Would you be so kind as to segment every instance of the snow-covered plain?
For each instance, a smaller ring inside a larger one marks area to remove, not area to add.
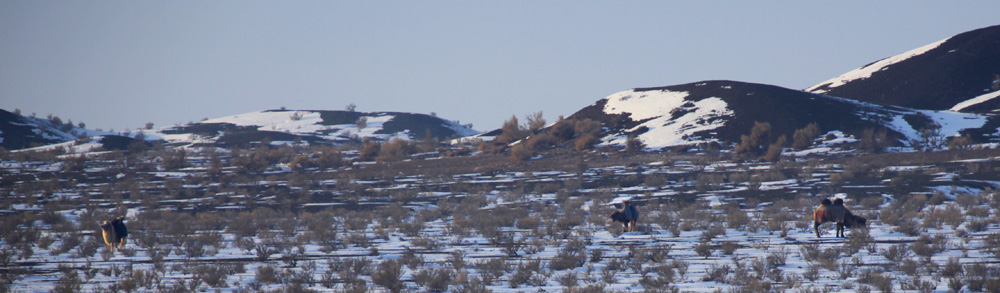
[[[1000,182],[976,179],[969,166],[999,164],[996,152],[977,157],[913,164],[882,163],[864,177],[849,177],[848,173],[860,174],[858,163],[826,164],[814,160],[850,151],[842,136],[787,157],[794,162],[778,166],[765,163],[734,163],[711,155],[655,156],[644,163],[568,170],[523,170],[418,174],[317,180],[303,188],[296,172],[273,165],[266,180],[228,183],[228,190],[204,178],[210,159],[193,152],[188,160],[191,167],[182,170],[114,171],[113,162],[93,158],[86,172],[93,178],[110,175],[109,182],[69,184],[51,194],[3,185],[9,196],[2,214],[8,224],[19,215],[44,215],[49,206],[83,233],[73,233],[35,219],[34,224],[47,245],[33,244],[27,257],[16,257],[21,248],[4,236],[4,251],[11,257],[4,267],[26,270],[10,284],[12,291],[47,292],[77,281],[83,292],[130,288],[143,291],[170,290],[182,287],[200,291],[291,290],[297,286],[319,291],[387,290],[375,277],[388,260],[409,263],[399,269],[404,291],[448,291],[549,292],[570,289],[605,291],[673,290],[703,292],[738,290],[779,290],[862,291],[888,286],[894,290],[948,291],[954,278],[969,290],[978,279],[974,270],[985,268],[988,282],[1000,282],[992,241],[999,233],[996,189]],[[319,237],[310,217],[300,211],[290,226],[275,224],[248,238],[236,235],[233,221],[222,221],[231,227],[179,232],[183,239],[203,235],[222,237],[216,244],[183,244],[146,246],[150,233],[168,233],[141,229],[155,225],[140,222],[156,213],[179,216],[206,213],[241,219],[254,206],[317,210],[332,207],[334,238]],[[844,197],[852,211],[870,219],[869,229],[849,229],[847,239],[833,238],[833,224],[823,224],[821,239],[812,232],[812,210],[821,198]],[[124,214],[134,231],[124,253],[86,252],[85,246],[97,240],[93,232],[98,223],[82,222],[92,215]],[[612,205],[626,197],[638,203],[642,214],[638,232],[621,233],[622,226],[606,219]],[[140,198],[114,200],[101,195],[102,189],[139,181],[138,192],[162,195],[157,208]],[[4,175],[58,173],[60,162],[3,162],[0,166]],[[927,202],[906,220],[895,219],[889,214],[907,209],[906,201],[922,196]],[[925,174],[934,171],[927,186],[909,186],[893,178]],[[509,225],[469,224],[501,218],[510,213],[526,213]],[[375,217],[361,227],[351,226],[353,211],[371,211]],[[340,170],[313,170],[315,175],[364,170],[378,165],[353,165]],[[276,249],[267,258],[239,243],[246,242]],[[308,236],[296,244],[277,244],[275,235]],[[346,275],[348,262],[368,265],[354,276]],[[395,201],[405,211],[402,220],[388,215]],[[324,200],[290,200],[302,191]],[[956,210],[961,220],[940,218],[949,210]],[[793,176],[782,173],[793,165],[802,169]],[[82,242],[64,252],[76,234]],[[431,275],[450,280],[436,286]],[[91,204],[65,204],[88,198]],[[461,202],[481,202],[470,207],[461,206]],[[954,264],[965,270],[955,274]]]

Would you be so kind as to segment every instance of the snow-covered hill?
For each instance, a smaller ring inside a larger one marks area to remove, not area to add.
[[[889,137],[904,145],[909,141],[920,137],[918,130],[927,127],[931,121],[941,126],[941,136],[951,136],[983,128],[989,117],[977,114],[942,111],[917,110],[862,102],[767,85],[728,81],[706,81],[695,83],[655,88],[637,88],[613,94],[575,113],[568,118],[584,119],[588,118],[602,122],[606,132],[602,139],[605,144],[623,144],[629,134],[634,134],[650,148],[656,149],[666,147],[717,141],[724,143],[739,143],[741,135],[748,134],[756,121],[771,123],[774,137],[785,135],[790,139],[795,131],[816,122],[824,133],[838,130],[857,137],[867,128],[889,130]],[[983,135],[997,132],[995,129],[977,132],[981,141],[986,139]]]
[[[266,110],[206,120],[194,123],[169,127],[150,133],[174,144],[213,144],[221,146],[254,143],[267,139],[274,143],[299,141],[322,144],[334,144],[365,139],[386,140],[393,138],[401,138],[415,140],[430,136],[436,139],[474,135],[479,132],[455,122],[424,114],[392,112],[369,112],[298,110]]]
[[[806,91],[882,104],[902,106],[916,109],[947,110],[975,113],[989,113],[1000,109],[1000,74],[1000,26],[993,26],[967,32],[908,51],[901,54],[880,60],[808,88]]]
[[[75,140],[82,137],[98,138],[102,136],[112,135],[108,132],[90,130],[78,127],[68,122],[56,121],[34,117],[26,116],[0,109],[0,147],[10,150],[16,150],[46,145],[63,143]]]

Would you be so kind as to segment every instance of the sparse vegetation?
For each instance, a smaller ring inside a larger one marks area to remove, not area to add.
[[[791,159],[781,154],[781,138],[759,144],[757,155],[738,155],[724,148],[709,153],[701,146],[655,153],[596,146],[585,135],[599,136],[602,124],[593,120],[561,119],[548,130],[536,121],[517,126],[528,134],[497,154],[469,155],[476,146],[370,140],[345,146],[260,144],[226,149],[188,148],[181,152],[161,145],[85,156],[61,152],[4,154],[6,163],[0,186],[8,212],[0,215],[4,235],[0,253],[0,286],[9,290],[25,289],[24,276],[40,274],[54,280],[39,291],[157,290],[161,289],[259,291],[326,289],[340,291],[446,291],[529,290],[557,284],[567,291],[616,290],[635,284],[651,290],[673,290],[703,280],[732,291],[803,290],[826,288],[833,290],[924,290],[932,286],[984,291],[997,287],[996,265],[976,263],[978,255],[996,255],[1000,240],[996,223],[998,201],[992,189],[936,187],[937,192],[926,192],[925,186],[972,186],[997,174],[991,161],[964,164],[962,160],[997,157],[997,151],[972,148],[919,154],[873,154],[854,157]],[[848,192],[848,208],[869,219],[869,228],[848,228],[848,238],[812,243],[811,217],[818,195]],[[112,254],[93,225],[113,215],[128,215],[129,246]],[[623,233],[621,224],[608,221],[611,200],[618,196],[630,196],[640,203],[639,231]],[[66,259],[82,265],[61,267],[57,272],[40,271],[28,259]],[[878,241],[887,234],[905,235],[901,244]],[[818,138],[805,127],[791,143],[794,148],[803,135]],[[770,137],[761,125],[754,137]],[[521,161],[510,161],[523,150]],[[701,241],[676,241],[695,237]]]

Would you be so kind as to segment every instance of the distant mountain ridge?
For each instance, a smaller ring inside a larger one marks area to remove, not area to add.
[[[571,115],[566,119],[590,119],[600,121],[605,128],[602,143],[621,146],[629,135],[635,135],[651,149],[716,141],[723,143],[738,143],[741,136],[749,133],[755,122],[769,122],[774,136],[786,135],[790,139],[796,130],[815,122],[823,132],[836,130],[859,137],[864,129],[887,129],[889,138],[901,145],[919,137],[919,131],[931,121],[942,126],[941,135],[950,136],[979,129],[988,123],[989,117],[977,114],[909,109],[904,107],[886,106],[823,95],[769,85],[719,80],[651,88],[638,88],[613,94]]]
[[[0,109],[0,146],[9,150],[14,150],[37,146],[63,142],[76,139],[82,133],[87,133],[84,130],[68,124],[58,124],[46,119],[24,116]]]
[[[1000,25],[969,31],[895,56],[883,59],[810,87],[805,91],[870,102],[918,109],[939,110],[949,110],[973,113],[991,113],[1000,109],[1000,61]]]
[[[804,90],[797,90],[771,85],[721,80],[705,81],[670,86],[632,89],[613,94],[575,112],[566,119],[591,119],[602,123],[600,142],[605,145],[623,145],[631,134],[636,136],[648,147],[654,149],[711,142],[734,145],[758,122],[769,122],[774,137],[784,135],[791,139],[795,131],[815,122],[823,132],[838,131],[858,138],[867,129],[885,129],[890,140],[896,145],[904,146],[921,138],[921,131],[939,126],[941,139],[964,135],[978,142],[1000,142],[1000,116],[994,115],[1000,108],[1000,25],[962,33],[867,65]],[[263,142],[284,143],[337,144],[369,140],[385,141],[395,138],[415,140],[431,137],[437,140],[474,136],[486,140],[502,133],[500,129],[481,133],[458,123],[431,115],[397,112],[369,112],[279,109],[240,114],[154,130],[142,130],[148,139],[162,139],[172,146],[236,146]],[[17,149],[72,140],[80,133],[101,134],[83,129],[67,130],[46,120],[25,117],[4,111],[0,113],[0,145],[8,149]]]
[[[15,150],[46,146],[61,146],[68,142],[89,137],[97,140],[97,145],[107,149],[125,149],[135,135],[142,134],[146,140],[162,140],[173,146],[228,146],[252,144],[267,141],[278,143],[285,142],[301,142],[332,145],[350,142],[360,142],[365,139],[384,141],[394,138],[418,140],[429,136],[438,140],[475,135],[479,132],[456,122],[425,114],[398,112],[366,112],[323,110],[269,110],[247,113],[156,129],[135,129],[123,134],[91,130],[38,118],[24,116],[0,109],[0,146],[10,150]]]
[[[441,140],[448,138],[474,135],[480,133],[456,122],[425,114],[397,112],[367,112],[320,110],[291,110],[284,109],[254,112],[206,120],[185,125],[172,126],[150,133],[163,139],[172,144],[208,144],[220,146],[241,145],[269,140],[273,142],[287,142],[300,141],[315,144],[336,144],[350,142],[359,142],[364,139],[372,139],[378,141],[386,141],[393,138],[401,138],[411,140],[418,140],[429,136],[434,139]]]

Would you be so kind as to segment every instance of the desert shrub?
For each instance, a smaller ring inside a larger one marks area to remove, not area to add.
[[[812,264],[818,264],[831,270],[836,270],[837,263],[836,262],[841,253],[841,249],[838,247],[831,247],[821,250],[817,244],[807,244],[800,247],[802,258]]]
[[[572,272],[568,272],[568,273],[563,274],[556,277],[556,280],[561,286],[569,288],[569,287],[573,287],[577,286],[578,282],[578,279],[576,273]]]
[[[340,167],[345,165],[342,152],[336,150],[331,147],[325,147],[320,149],[319,153],[313,160],[313,164],[320,169],[335,168]]]
[[[139,289],[153,289],[155,285],[159,285],[162,279],[162,276],[152,271],[135,269],[128,272],[121,280],[118,284],[121,290],[127,292],[139,291]]]
[[[967,228],[969,232],[981,232],[986,230],[992,222],[992,221],[984,219],[975,219],[970,221],[966,224],[966,228]]]
[[[525,116],[525,122],[522,128],[530,134],[534,134],[539,132],[547,123],[543,116],[542,110],[537,112],[531,113]]]
[[[881,250],[881,254],[891,263],[896,263],[901,262],[905,258],[909,256],[910,251],[905,243],[900,243]]]
[[[922,235],[916,239],[914,243],[910,245],[910,249],[918,256],[930,257],[937,253],[940,253],[946,250],[947,238],[943,234],[939,234],[932,238],[927,235]]]
[[[820,129],[816,123],[810,123],[805,127],[801,129],[796,130],[793,135],[792,148],[799,150],[805,149],[813,144],[814,139],[820,135]]]
[[[187,154],[185,150],[181,148],[169,150],[164,151],[161,157],[161,165],[164,169],[169,170],[175,170],[183,168],[188,165],[187,160]]]
[[[605,269],[600,272],[601,279],[604,283],[609,284],[617,283],[616,272],[618,270],[614,270],[606,267]]]
[[[17,215],[0,217],[1,221],[0,226],[3,229],[2,238],[5,243],[4,247],[8,245],[18,250],[18,259],[28,259],[34,252],[34,247],[41,235],[41,229],[35,225],[32,224],[35,220],[33,215],[22,213]],[[100,235],[99,233],[94,235]]]
[[[996,277],[998,272],[996,268],[991,268],[982,263],[966,264],[964,268],[965,274],[965,281],[969,291],[976,292],[984,291],[983,290],[987,283],[993,280],[1000,280]]]
[[[328,261],[329,272],[336,272],[342,281],[343,279],[345,283],[363,283],[364,281],[360,279],[360,276],[368,275],[372,275],[372,263],[371,259],[364,257],[360,258],[332,259]]]
[[[287,166],[294,171],[301,172],[307,169],[315,166],[312,160],[308,156],[304,155],[298,155],[300,156],[295,156],[292,160],[287,163]]]
[[[739,248],[739,244],[735,242],[731,241],[723,241],[720,246],[724,255],[730,255],[734,254],[737,249]]]
[[[335,225],[333,214],[328,212],[322,212],[315,214],[304,214],[303,221],[309,234],[309,238],[315,243],[319,245],[319,249],[321,252],[328,253],[338,249],[338,235],[337,228]]]
[[[950,225],[955,229],[965,221],[965,217],[959,207],[955,204],[947,204],[942,207],[932,208],[927,212],[925,214],[923,220],[923,228],[935,228],[940,229],[942,224],[946,224]]]
[[[893,278],[891,274],[884,274],[880,271],[869,269],[865,269],[860,271],[858,280],[860,283],[869,284],[879,290],[883,292],[891,292],[893,288]]]
[[[574,126],[574,131],[577,137],[581,137],[588,134],[596,137],[600,135],[602,130],[602,124],[598,121],[593,120],[589,119],[585,119],[577,121]]]
[[[237,150],[233,150],[232,157],[230,161],[231,165],[236,166],[236,172],[240,174],[258,174],[266,170],[269,164],[263,153],[251,151],[244,151],[236,149]]]
[[[741,136],[741,143],[733,150],[737,154],[747,156],[758,156],[762,151],[763,146],[767,145],[771,131],[771,127],[770,123],[764,122],[755,122],[750,134]]]
[[[480,274],[484,283],[488,284],[488,285],[493,283],[493,280],[500,278],[510,270],[505,258],[493,258],[476,264],[476,267]]]
[[[255,280],[264,284],[273,284],[277,283],[280,279],[280,272],[272,265],[267,264],[265,265],[259,266],[255,274]]]
[[[894,264],[900,271],[908,275],[912,276],[916,275],[919,268],[919,263],[912,258],[905,258],[902,262]]]
[[[613,258],[610,260],[608,260],[608,264],[604,266],[604,269],[607,270],[617,271],[621,271],[625,270],[625,261],[620,258]]]
[[[962,193],[955,197],[954,201],[962,207],[962,208],[967,209],[980,205],[984,203],[984,197],[982,194]],[[968,164],[971,166],[972,164]]]
[[[641,151],[645,148],[644,144],[641,139],[640,139],[634,134],[630,134],[627,138],[625,144],[625,153],[635,153]]]
[[[511,148],[511,162],[516,163],[520,163],[525,161],[531,158],[533,154],[525,144],[517,144]]]
[[[766,257],[768,264],[775,267],[782,266],[786,265],[787,258],[790,253],[784,246],[774,251],[771,251]]]
[[[359,160],[364,161],[371,161],[378,157],[381,150],[382,145],[380,142],[366,138],[363,143],[363,147],[362,148],[359,155]]]
[[[967,216],[981,218],[988,218],[990,214],[990,208],[985,206],[973,206],[975,207],[971,207],[967,208],[966,213]]]
[[[784,147],[787,142],[786,136],[782,135],[773,143],[769,146],[765,154],[762,159],[763,160],[769,162],[775,162],[779,159],[781,154]]]
[[[52,292],[79,292],[82,290],[82,286],[83,282],[79,275],[79,272],[75,269],[67,265],[60,264],[58,269],[62,274],[58,280],[57,280]]]
[[[879,153],[885,150],[889,145],[888,134],[886,128],[879,128],[878,130],[871,128],[867,128],[862,131],[858,148],[863,151],[870,153]]]
[[[848,254],[852,254],[856,253],[873,242],[874,238],[870,234],[870,230],[866,227],[853,227],[848,235],[847,240],[843,246],[843,250]]]
[[[549,133],[542,133],[530,136],[525,144],[527,150],[532,151],[537,151],[553,147],[559,143],[559,139],[553,135]]]
[[[501,128],[501,134],[497,136],[494,140],[495,142],[503,144],[509,144],[515,142],[524,138],[528,136],[528,131],[521,126],[517,117],[513,116],[504,122]]]
[[[76,247],[76,257],[90,257],[94,255],[99,249],[105,246],[102,239],[101,241],[96,235],[88,237]],[[98,236],[99,234],[94,233]]]
[[[671,265],[675,270],[679,279],[683,280],[684,279],[689,267],[688,263],[682,260],[676,259],[674,259],[671,263]]]
[[[694,249],[697,255],[701,256],[707,259],[709,257],[712,255],[712,247],[710,243],[705,241],[703,241],[697,245]]]
[[[928,152],[937,150],[943,148],[946,144],[946,138],[941,133],[941,125],[935,122],[929,117],[923,114],[917,114],[917,116],[922,116],[922,119],[929,120],[919,131],[920,138],[911,140],[911,144],[916,150]]]
[[[188,237],[183,237],[182,246],[177,248],[174,253],[178,255],[184,255],[188,257],[200,257],[205,255],[205,244],[202,243],[199,237],[193,236],[186,236]]]
[[[700,239],[704,242],[708,242],[712,241],[715,237],[726,234],[726,228],[720,225],[713,225],[702,232]]]
[[[947,140],[947,146],[949,150],[966,150],[971,149],[971,145],[974,143],[970,136],[967,134],[962,136],[956,137],[952,137]]]
[[[300,237],[297,237],[289,243],[282,246],[281,255],[280,259],[288,267],[293,268],[297,266],[298,262],[305,259],[305,243],[304,239]]]
[[[558,271],[580,267],[585,264],[587,258],[585,245],[579,238],[571,238],[550,261],[549,264],[550,269],[554,271]]]
[[[466,267],[465,256],[465,252],[461,250],[456,250],[450,253],[448,259],[447,257],[447,262],[452,265],[453,270],[460,271]]]
[[[675,273],[673,267],[667,264],[660,264],[650,269],[656,274],[654,275],[643,275],[639,282],[647,290],[662,291],[667,289],[672,282],[674,282]]]
[[[408,267],[412,270],[415,270],[422,266],[424,261],[423,256],[417,255],[415,250],[407,247],[402,254],[398,260],[402,264],[406,265]]]
[[[474,276],[469,276],[468,272],[462,271],[456,276],[456,279],[452,282],[453,288],[452,292],[461,293],[474,293],[479,292],[486,293],[493,292],[486,286],[488,285],[478,277]]]
[[[803,272],[802,276],[811,282],[817,280],[819,277],[819,266],[815,265],[810,265],[805,272]]]
[[[921,231],[919,226],[915,220],[911,219],[904,219],[899,221],[897,225],[893,229],[893,231],[901,233],[908,236],[915,236],[920,235]]]
[[[965,282],[961,279],[963,278],[956,277],[952,277],[947,280],[948,287],[951,292],[962,292],[962,288],[965,286]]]
[[[963,269],[958,257],[949,257],[948,260],[940,272],[940,276],[947,278],[953,278],[959,276],[963,273]]]
[[[405,285],[401,279],[402,271],[402,263],[391,258],[380,263],[374,274],[372,274],[372,281],[377,285],[383,287],[391,292],[397,293],[402,291],[405,287]]]
[[[654,246],[647,249],[646,260],[651,261],[655,263],[665,263],[669,256],[670,251],[671,253],[672,247],[664,244],[660,244]]]
[[[726,214],[727,222],[727,227],[732,228],[743,230],[747,230],[747,225],[751,223],[751,220],[747,213],[742,211],[738,208],[734,208],[727,210]]]
[[[728,264],[724,264],[720,265],[715,263],[711,263],[706,271],[706,275],[700,280],[705,281],[724,282],[729,274],[730,274],[731,268]]]
[[[1000,258],[1000,233],[991,233],[983,238],[983,244],[986,251],[995,255],[995,257]]]
[[[560,119],[550,127],[548,133],[549,133],[556,138],[562,141],[571,140],[575,135],[575,127],[577,120],[573,119]]]
[[[923,280],[918,276],[914,276],[916,277],[911,278],[909,282],[901,282],[901,289],[905,291],[928,292],[926,293],[933,292],[936,287],[936,282],[932,281],[927,281]]]
[[[394,138],[383,144],[379,150],[377,160],[383,162],[399,161],[404,159],[416,151],[416,146],[408,140],[399,138]]]
[[[566,212],[557,219],[555,224],[555,228],[561,231],[571,231],[575,227],[582,225],[584,222],[584,212]]]
[[[575,148],[578,151],[582,151],[590,149],[596,144],[601,141],[595,136],[590,134],[585,134],[579,137],[578,137],[576,141]]]
[[[525,216],[527,217],[522,217],[518,219],[516,223],[516,227],[520,229],[533,230],[537,229],[540,225],[541,220],[537,217],[533,216]]]
[[[856,265],[850,262],[846,261],[840,261],[836,273],[840,279],[845,280],[853,276],[854,272],[856,268]]]
[[[521,262],[516,268],[510,278],[508,283],[511,288],[517,288],[521,285],[528,283],[534,275],[541,273],[541,261],[536,259],[528,259]]]
[[[242,263],[218,263],[198,265],[184,269],[189,271],[193,275],[192,279],[201,281],[214,288],[226,287],[228,278],[231,275],[239,273],[245,273],[245,268]]]
[[[413,274],[413,281],[420,286],[427,288],[428,291],[433,292],[442,292],[447,290],[449,284],[454,277],[453,271],[445,268],[425,268],[427,269],[422,269]]]

